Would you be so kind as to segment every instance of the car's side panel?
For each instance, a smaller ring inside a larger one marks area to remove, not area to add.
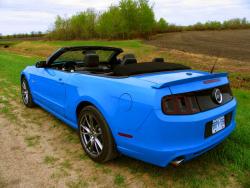
[[[78,126],[77,126],[76,122],[73,122],[69,120],[55,111],[54,111],[50,108],[46,106],[42,103],[40,101],[34,100],[35,103],[41,107],[55,116],[59,119],[64,122],[68,125],[75,129],[77,129]]]
[[[77,121],[76,110],[78,104],[84,101],[87,101],[93,104],[101,112],[108,123],[114,136],[117,136],[118,131],[123,132],[130,133],[136,130],[148,115],[152,108],[152,103],[151,99],[154,94],[153,90],[150,88],[150,84],[145,84],[140,87],[135,82],[142,82],[142,81],[134,79],[129,78],[119,79],[108,78],[83,74],[73,73],[70,74],[70,78],[66,84],[66,90],[67,100],[68,98],[66,107],[67,111],[66,116],[70,121],[75,122]],[[134,81],[134,86],[128,83],[133,83]],[[142,96],[144,98],[142,101]],[[126,121],[126,125],[124,124]]]
[[[29,82],[32,93],[34,100],[38,101],[48,108],[64,117],[65,114],[65,99],[66,97],[64,80],[66,80],[68,76],[65,72],[52,69],[44,68],[37,68],[33,67],[30,71],[30,77]]]

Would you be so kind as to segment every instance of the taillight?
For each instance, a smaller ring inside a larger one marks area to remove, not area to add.
[[[200,112],[200,110],[195,96],[189,95],[170,95],[172,96],[167,96],[162,99],[162,109],[165,114],[175,115],[182,114],[193,114],[199,112]]]

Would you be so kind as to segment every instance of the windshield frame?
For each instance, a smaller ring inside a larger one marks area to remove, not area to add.
[[[112,51],[114,52],[110,55],[110,56],[108,60],[109,61],[115,57],[116,57],[121,53],[124,51],[120,48],[109,47],[103,46],[77,46],[75,47],[64,47],[59,49],[54,53],[50,56],[48,58],[46,62],[46,66],[48,67],[59,57],[66,52],[71,51],[82,51],[95,50]]]

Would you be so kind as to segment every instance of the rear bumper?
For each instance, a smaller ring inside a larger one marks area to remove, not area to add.
[[[141,126],[133,133],[134,137],[131,139],[124,139],[118,146],[118,150],[122,153],[131,157],[160,166],[165,167],[172,161],[178,157],[183,157],[185,161],[200,155],[216,146],[226,138],[234,129],[236,125],[235,121],[236,105],[236,100],[234,99],[226,104],[215,109],[193,115],[177,116],[168,116],[163,114],[161,110],[153,111]],[[229,113],[232,112],[232,118],[230,124],[224,129],[214,135],[207,138],[204,137],[206,123]]]

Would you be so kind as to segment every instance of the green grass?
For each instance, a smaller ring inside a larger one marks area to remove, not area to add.
[[[0,51],[0,75],[1,75],[0,79],[6,79],[6,81],[10,82],[15,85],[18,85],[20,82],[20,74],[23,69],[27,66],[30,65],[34,65],[37,59],[38,58],[31,57],[27,57],[19,55],[17,55],[13,53]]]
[[[152,180],[152,184],[156,186],[167,186],[167,182],[174,182],[174,185],[178,186],[195,187],[210,187],[227,186],[230,182],[231,178],[238,181],[244,187],[250,187],[250,117],[249,113],[250,109],[250,90],[243,90],[235,89],[233,90],[238,102],[237,115],[236,119],[237,123],[237,128],[221,145],[201,156],[175,169],[170,167],[163,169],[128,158],[123,157],[113,162],[113,165],[118,165],[132,174],[141,178],[145,173]],[[0,51],[0,88],[10,88],[19,86],[20,73],[25,66],[34,64],[37,58],[18,55],[13,53]],[[40,138],[39,136],[28,136],[24,139],[28,146],[35,146],[39,144]],[[118,173],[114,175],[114,184],[119,186],[125,184],[126,177],[125,177]],[[71,134],[70,130],[64,139],[70,144],[74,144],[76,140],[76,137],[72,131],[72,137],[67,135]],[[61,168],[66,172],[66,170],[71,168],[71,164],[69,160],[66,160],[59,164]],[[56,161],[52,156],[47,156],[43,161],[48,164],[52,164]],[[86,159],[85,155],[77,153],[77,159]],[[0,95],[7,96],[7,94],[5,90],[0,89]],[[0,103],[9,105],[2,97]],[[72,182],[72,186],[77,185],[83,182]],[[1,113],[6,113],[12,108],[8,108],[8,110],[4,109]],[[66,174],[57,173],[55,172],[54,177]],[[75,41],[71,42],[64,42],[73,45]],[[61,42],[56,42],[55,45],[56,45]]]
[[[103,40],[95,41],[89,40],[87,41],[45,41],[47,42],[41,41],[34,41],[31,43],[38,44],[44,44],[44,43],[60,47],[63,46],[79,46],[83,45],[92,46],[111,46],[120,47],[137,48],[142,47],[142,44],[140,40],[134,40],[116,41],[107,41]]]
[[[29,136],[25,137],[25,141],[28,147],[33,147],[39,145],[40,141],[40,136],[38,135],[34,136]]]
[[[69,128],[66,135],[63,136],[64,141],[70,143],[79,143],[79,139],[76,133],[73,129]]]
[[[1,108],[1,112],[5,114],[8,114],[9,112],[9,108],[6,106],[4,106]]]
[[[56,164],[54,163],[60,159],[53,157],[55,156],[45,156],[44,161],[45,164],[47,164],[51,165]]]
[[[124,175],[123,177],[121,174],[117,174],[116,176],[115,174],[115,178],[114,181],[115,185],[121,186],[124,185],[125,181]]]
[[[78,179],[80,180],[72,181],[68,182],[67,185],[69,188],[81,188],[88,187],[88,183],[82,179]]]
[[[7,46],[5,45],[10,46],[17,44],[19,42],[15,41],[4,40],[0,40],[0,46]]]
[[[68,160],[66,160],[61,163],[61,167],[64,169],[70,169],[72,166],[71,162]]]
[[[52,179],[58,179],[66,177],[70,175],[65,169],[59,168],[61,169],[57,169],[51,176]]]

